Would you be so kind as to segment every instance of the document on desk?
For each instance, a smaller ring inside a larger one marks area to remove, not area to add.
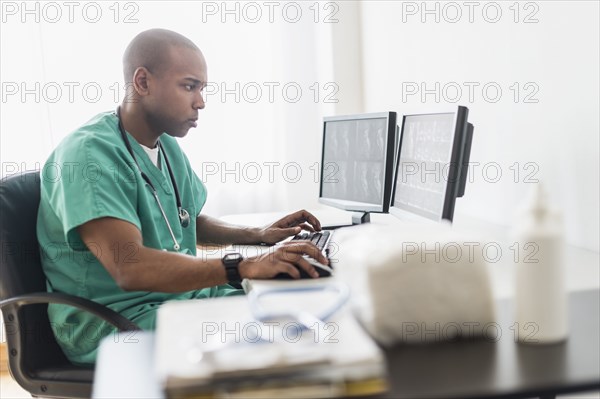
[[[293,319],[275,319],[261,322],[255,319],[247,297],[242,296],[166,303],[158,311],[156,339],[156,372],[169,397],[207,395],[211,396],[272,397],[335,397],[376,394],[386,390],[386,372],[383,354],[354,318],[348,308],[342,308],[327,320],[311,326]],[[329,301],[332,292],[300,292],[271,294],[260,306],[270,308],[275,312],[301,306],[307,315],[319,315],[319,308]]]

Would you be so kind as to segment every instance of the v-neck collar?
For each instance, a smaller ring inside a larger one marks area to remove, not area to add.
[[[160,170],[150,159],[148,155],[134,137],[130,133],[126,132],[134,153],[138,162],[143,169],[149,176],[156,189],[160,186],[166,194],[172,193],[172,186],[164,158],[164,147],[161,146],[162,150],[159,150],[159,154],[158,161],[162,167]]]
[[[136,139],[128,132],[125,129],[125,134],[128,139],[136,159],[143,171],[150,175],[150,178],[157,191],[160,186],[166,194],[170,194],[173,192],[172,183],[170,180],[170,176],[164,175],[168,172],[164,158],[164,147],[161,146],[162,151],[159,151],[159,163],[163,166],[162,170],[152,163],[147,153],[143,149]],[[114,119],[117,126],[117,134],[121,141],[123,141],[118,124],[119,123],[117,113],[113,112]],[[125,143],[121,144],[126,147]]]

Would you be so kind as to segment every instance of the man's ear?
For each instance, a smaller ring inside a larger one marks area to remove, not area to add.
[[[135,71],[133,77],[133,81],[132,79],[134,89],[140,96],[144,96],[149,94],[149,87],[148,83],[150,72],[144,67],[138,67]]]

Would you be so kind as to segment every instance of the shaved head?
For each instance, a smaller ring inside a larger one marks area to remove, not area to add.
[[[123,58],[123,70],[125,83],[131,83],[135,70],[140,67],[144,67],[152,73],[159,75],[170,66],[171,60],[171,50],[180,47],[196,50],[200,53],[200,50],[192,41],[180,34],[166,29],[152,29],[140,33],[133,39],[126,49]]]
[[[162,29],[152,29],[138,34],[126,48],[123,58],[123,67],[126,95],[120,108],[124,126],[138,141],[150,148],[154,148],[160,136],[165,133],[173,137],[184,137],[190,129],[197,126],[198,112],[205,107],[203,92],[208,80],[206,60],[197,46],[187,38],[175,32]]]

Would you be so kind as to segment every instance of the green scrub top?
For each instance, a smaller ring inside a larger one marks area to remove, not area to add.
[[[122,290],[95,256],[100,251],[109,251],[123,262],[136,261],[136,247],[116,248],[102,248],[92,245],[88,248],[81,240],[76,228],[91,220],[104,217],[113,217],[132,223],[141,231],[144,246],[174,252],[173,240],[150,187],[143,179],[120,134],[117,116],[113,111],[98,115],[64,139],[50,156],[42,169],[41,198],[37,223],[37,232],[40,245],[42,263],[49,291],[71,294],[89,299],[109,307],[145,329],[155,329],[157,307],[167,301],[243,294],[243,292],[226,285],[177,294],[154,292],[127,292]],[[160,137],[162,148],[157,168],[143,149],[131,135],[127,134],[140,167],[152,181],[180,248],[180,253],[196,256],[196,221],[194,216],[199,214],[206,200],[206,188],[191,168],[189,161],[174,138],[164,134]],[[69,306],[51,304],[47,311],[56,337],[65,354],[74,364],[94,364],[99,340],[116,331],[113,327],[92,315]],[[180,225],[174,192],[162,151],[166,153],[178,187],[183,207],[192,216],[190,225],[185,229]]]

